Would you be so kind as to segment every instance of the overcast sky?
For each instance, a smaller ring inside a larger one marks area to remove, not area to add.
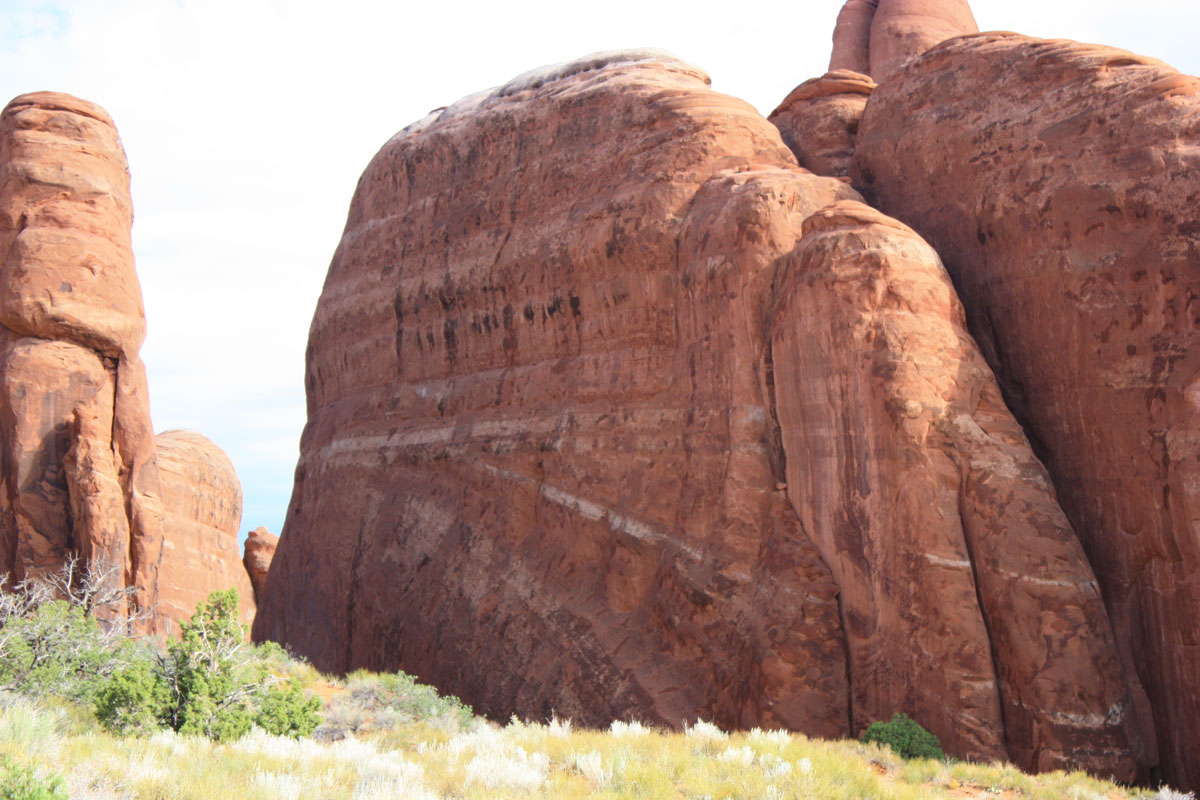
[[[610,0],[600,3],[510,2],[294,2],[259,0],[93,0],[89,2],[0,0],[0,102],[35,89],[68,92],[103,105],[117,122],[131,166],[136,219],[132,235],[150,331],[144,348],[155,429],[192,428],[210,437],[230,455],[244,484],[243,528],[282,529],[304,419],[303,362],[309,323],[358,177],[378,148],[399,128],[464,95],[503,83],[527,69],[602,50],[644,47],[663,48],[708,71],[716,90],[745,98],[766,115],[797,83],[825,72],[839,0],[773,2]],[[1158,57],[1191,74],[1200,74],[1200,8],[1194,0],[975,0],[972,5],[980,27],[1109,44]]]

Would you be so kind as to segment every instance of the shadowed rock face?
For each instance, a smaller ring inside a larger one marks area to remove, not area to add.
[[[1028,429],[1097,573],[1135,700],[1145,722],[1155,721],[1165,778],[1174,785],[1200,786],[1200,521],[1200,184],[1200,79],[1182,75],[1162,63],[1109,48],[1002,33],[946,41],[875,91],[862,119],[855,160],[856,182],[883,210],[906,220],[938,248],[960,291],[974,331],[1015,413]],[[1143,760],[1152,763],[1154,732],[1147,723]],[[1149,693],[1149,709],[1138,687],[1139,677]]]
[[[194,610],[211,592],[232,588],[238,589],[242,621],[250,625],[254,616],[254,591],[240,555],[238,537],[242,508],[242,489],[233,465],[225,453],[206,437],[193,431],[173,430],[156,436],[157,460],[162,487],[167,537],[164,541],[159,584],[159,613],[177,623],[188,620]]]
[[[161,483],[144,368],[137,355],[145,335],[145,321],[130,241],[132,214],[126,158],[111,118],[96,105],[64,94],[36,93],[14,98],[0,117],[0,367],[0,570],[15,581],[56,571],[70,554],[118,565],[122,585],[137,587],[136,605],[144,610],[158,606],[168,619],[184,619],[210,590],[239,584],[246,599],[252,594],[236,550],[242,492],[229,462],[210,442],[202,447],[166,436],[168,473]],[[212,502],[230,512],[219,518],[207,518],[198,508]]]
[[[838,18],[834,34],[830,70],[847,70],[867,74],[880,83],[895,74],[905,63],[937,44],[950,38],[979,32],[967,0],[847,0]]]
[[[963,757],[1013,757],[1026,767],[1084,766],[1125,777],[1134,769],[1116,648],[1092,575],[1045,474],[1002,401],[936,255],[913,231],[863,206],[846,183],[800,171],[774,128],[738,101],[711,92],[697,70],[659,56],[611,56],[552,71],[468,100],[403,131],[384,146],[362,177],[310,331],[307,382],[309,413],[289,516],[261,596],[254,636],[285,642],[325,669],[405,668],[497,717],[565,715],[591,725],[627,715],[673,725],[701,716],[727,726],[782,725],[821,736],[855,733],[904,705]]]
[[[108,114],[93,104],[62,94],[40,93],[20,96],[7,106],[0,120],[0,295],[0,413],[4,487],[0,495],[0,568],[18,579],[56,569],[71,550],[120,563],[127,584],[139,587],[137,603],[148,607],[155,599],[162,516],[144,369],[137,355],[146,331],[129,236],[132,219],[128,171],[119,139]]]
[[[803,83],[790,93],[768,118],[780,131],[782,138],[802,166],[816,174],[848,180],[859,121],[875,83],[868,76],[845,70],[838,70]]]

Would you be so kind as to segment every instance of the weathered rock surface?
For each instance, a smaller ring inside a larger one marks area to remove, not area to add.
[[[307,383],[309,414],[290,512],[261,597],[254,636],[282,641],[326,669],[405,668],[499,717],[558,713],[592,725],[626,715],[673,725],[700,716],[727,726],[784,725],[818,735],[855,733],[905,705],[959,755],[1014,758],[1028,767],[1080,766],[1131,776],[1133,739],[1121,706],[1127,691],[1094,577],[1048,482],[969,336],[951,285],[934,252],[906,227],[867,209],[845,183],[799,170],[773,127],[738,101],[711,92],[699,71],[657,55],[588,58],[461,102],[403,131],[384,146],[362,177],[310,331]]]
[[[135,604],[142,609],[157,608],[175,620],[190,615],[193,606],[212,589],[238,585],[247,599],[252,595],[236,549],[241,490],[231,466],[197,444],[166,436],[169,473],[165,487],[160,481],[145,370],[137,354],[145,335],[145,321],[130,241],[132,211],[125,155],[111,118],[96,105],[63,94],[35,93],[13,99],[0,118],[0,355],[0,568],[17,581],[57,570],[70,553],[116,565],[123,585],[136,587]],[[171,510],[164,528],[164,496]],[[231,519],[234,542],[225,544]],[[221,514],[206,506],[223,506]]]
[[[156,437],[157,457],[165,516],[164,527],[167,532],[163,545],[159,585],[158,612],[176,623],[187,620],[196,608],[211,592],[231,588],[238,589],[243,622],[252,623],[254,615],[254,591],[241,557],[238,539],[242,508],[242,488],[235,469],[225,453],[205,436],[192,431],[174,430],[161,433]]]
[[[70,550],[103,555],[120,564],[127,583],[140,587],[136,602],[147,608],[155,599],[162,517],[144,372],[137,354],[146,330],[129,237],[132,214],[127,166],[117,133],[106,113],[93,104],[62,94],[38,93],[15,98],[0,117],[0,254],[0,323],[4,352],[0,378],[0,425],[3,429],[4,492],[0,492],[0,568],[18,579],[56,568]],[[125,520],[109,516],[118,508]]]
[[[1200,81],[1155,61],[1110,48],[989,33],[943,43],[875,91],[863,117],[855,159],[858,184],[882,209],[910,223],[938,249],[962,294],[972,326],[1014,412],[1026,427],[1097,573],[1136,701],[1139,677],[1148,692],[1166,780],[1187,787],[1200,786],[1200,546],[1200,184]],[[1144,761],[1153,761],[1153,731],[1146,730]],[[1147,723],[1151,715],[1143,697],[1138,707]]]
[[[259,527],[249,533],[244,546],[243,563],[253,589],[255,600],[261,594],[271,563],[278,545],[279,538],[264,527]]]
[[[951,38],[979,32],[967,0],[847,0],[838,18],[834,34],[830,70],[849,70],[870,75],[880,83],[895,74],[905,63],[937,44]]]
[[[1014,761],[1034,770],[1083,767],[1129,780],[1135,776],[1125,688],[1112,634],[1094,577],[1045,472],[1002,400],[993,375],[965,328],[965,315],[936,253],[910,229],[859,202],[841,202],[806,218],[801,242],[782,275],[771,330],[777,408],[787,460],[788,494],[838,581],[848,646],[854,718],[882,719],[896,709],[918,709],[949,750]]]
[[[869,76],[845,70],[838,70],[805,82],[792,91],[768,118],[780,131],[782,138],[802,166],[819,175],[848,179],[859,121],[875,83]]]
[[[592,725],[630,716],[673,725],[700,716],[728,725],[780,725],[836,735],[847,730],[845,663],[833,581],[776,484],[783,476],[766,401],[759,319],[775,253],[754,240],[794,237],[792,223],[772,211],[791,204],[812,210],[853,192],[844,184],[799,173],[775,130],[745,103],[710,91],[698,70],[652,53],[596,58],[525,77],[494,93],[466,100],[400,133],[379,152],[361,180],[311,328],[307,381],[309,414],[292,502],[256,620],[255,636],[283,641],[326,669],[403,667],[495,716],[559,714]]]

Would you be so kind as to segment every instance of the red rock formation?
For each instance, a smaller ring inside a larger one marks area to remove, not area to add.
[[[278,545],[278,537],[268,532],[265,527],[259,527],[249,533],[244,546],[243,564],[253,588],[254,596],[256,600],[262,592],[271,563]]]
[[[130,240],[132,213],[126,160],[113,123],[100,107],[67,95],[38,92],[13,99],[0,118],[0,274],[0,570],[19,580],[57,570],[71,552],[117,565],[124,585],[137,587],[136,606],[147,610],[159,604],[159,579],[166,587],[160,608],[177,621],[211,590],[237,584],[252,609],[250,585],[238,559],[236,538],[241,496],[237,478],[224,455],[167,435],[169,476],[160,484],[144,368],[138,354],[146,329]],[[199,508],[213,503],[226,506],[220,515]],[[172,511],[164,528],[163,498]]]
[[[138,603],[146,607],[154,602],[162,518],[144,373],[137,355],[146,329],[129,237],[132,215],[127,166],[112,120],[98,106],[64,95],[40,92],[15,98],[0,117],[0,251],[6,254],[0,274],[0,426],[3,430],[3,490],[0,494],[0,568],[19,579],[57,568],[69,550],[100,554],[121,564],[128,584],[139,586]],[[121,509],[124,521],[108,516],[113,509]]]
[[[768,118],[779,129],[784,141],[802,166],[816,174],[848,180],[858,124],[875,83],[868,76],[845,70],[837,70],[797,86]]]
[[[243,622],[252,623],[254,615],[254,590],[240,556],[238,538],[242,508],[242,490],[234,467],[224,452],[206,437],[193,431],[175,430],[162,433],[156,437],[158,465],[166,513],[164,527],[167,532],[163,545],[159,584],[158,610],[161,615],[177,623],[188,620],[195,609],[211,592],[232,588],[238,589]]]
[[[846,0],[838,16],[833,36],[833,45],[829,71],[849,71],[868,75],[871,70],[870,53],[871,25],[879,4],[879,0]]]
[[[782,275],[771,331],[777,408],[788,467],[788,494],[838,581],[847,632],[854,718],[885,719],[896,709],[917,709],[949,751],[1015,761],[1027,769],[1086,768],[1130,781],[1135,775],[1121,673],[1114,641],[1094,577],[1055,496],[1048,477],[1001,398],[991,371],[966,331],[964,312],[936,253],[910,229],[857,202],[842,202],[807,217],[799,246]]]
[[[309,412],[288,520],[261,597],[254,635],[284,642],[327,669],[404,667],[495,716],[564,714],[589,724],[629,715],[674,725],[699,715],[728,726],[785,725],[819,735],[845,735],[906,705],[961,756],[1014,756],[1027,766],[1087,766],[1128,777],[1133,767],[1112,635],[1091,574],[1044,474],[1000,399],[935,254],[912,232],[860,206],[829,205],[858,197],[844,183],[798,170],[774,128],[736,100],[709,92],[696,69],[657,57],[621,56],[577,62],[461,102],[395,136],[362,177],[311,328],[307,381]],[[833,454],[843,440],[860,448],[852,463]]]
[[[895,74],[905,63],[937,44],[950,38],[979,32],[967,0],[847,0],[837,19],[830,70],[849,70],[870,75],[879,83]]]
[[[790,203],[812,210],[851,192],[844,184],[797,173],[776,131],[743,102],[708,91],[702,72],[654,54],[595,58],[528,76],[488,96],[471,98],[398,134],[375,158],[362,178],[313,323],[307,381],[310,415],[288,519],[266,585],[254,635],[283,641],[326,669],[404,667],[495,716],[561,714],[592,725],[628,715],[674,726],[700,715],[727,725],[783,725],[837,736],[847,729],[845,665],[833,583],[777,485],[782,473],[766,400],[761,348],[752,349],[774,255],[752,239],[782,235],[790,224],[770,211]]]
[[[1012,408],[1030,432],[1099,578],[1136,700],[1139,676],[1148,691],[1167,781],[1188,787],[1200,786],[1200,546],[1200,195],[1200,79],[1181,75],[1164,64],[1110,48],[990,33],[943,43],[875,92],[863,117],[856,153],[857,182],[882,208],[910,223],[937,247],[961,291],[975,334],[996,371]],[[1153,759],[1153,732],[1147,731],[1145,761]]]

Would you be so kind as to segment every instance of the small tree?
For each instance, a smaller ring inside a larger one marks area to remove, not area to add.
[[[130,619],[123,608],[129,591],[116,585],[117,567],[98,564],[81,569],[76,556],[71,556],[59,572],[40,578],[23,580],[8,590],[0,591],[0,689],[35,695],[57,694],[79,699],[89,696],[99,681],[105,679],[127,660],[132,644],[128,638]],[[114,619],[101,623],[93,616],[94,611],[119,605]],[[0,576],[0,585],[7,583],[7,576]]]
[[[153,724],[187,734],[198,734],[221,742],[241,737],[256,723],[271,733],[297,736],[310,734],[319,722],[320,698],[305,696],[296,683],[286,684],[271,674],[252,646],[245,641],[245,628],[237,621],[238,593],[233,589],[212,593],[181,628],[180,639],[169,644],[166,652],[157,654],[151,664],[133,664],[118,673],[97,693],[96,716],[107,729],[120,734],[144,732]]]
[[[888,746],[901,757],[907,759],[923,758],[942,759],[944,755],[938,740],[935,736],[905,714],[897,711],[888,723],[874,722],[868,727],[860,740],[865,743],[874,742]]]

